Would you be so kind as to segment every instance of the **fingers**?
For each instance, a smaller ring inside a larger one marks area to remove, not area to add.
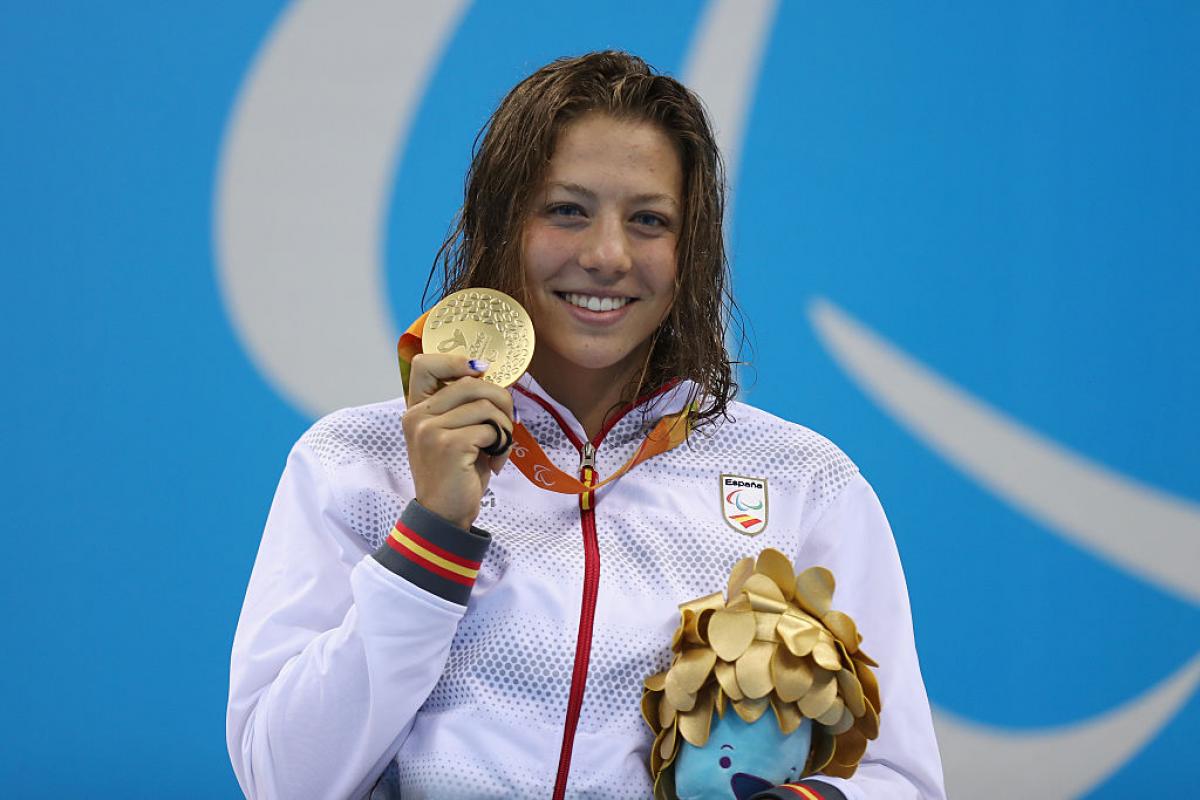
[[[511,439],[512,420],[488,398],[476,400],[458,405],[443,413],[433,416],[438,427],[449,430],[472,428],[478,428],[471,440],[474,445],[484,449],[497,440],[496,430],[501,432],[500,438],[502,443],[507,439]]]
[[[409,380],[408,406],[401,420],[417,496],[429,508],[449,519],[471,521],[479,511],[479,500],[488,483],[489,472],[498,474],[509,458],[514,426],[513,399],[509,391],[480,378],[489,365],[478,361],[472,363],[463,357],[440,354],[421,354],[413,358]]]
[[[440,414],[428,413],[428,402],[408,411],[402,420],[409,445],[436,459],[438,452],[451,459],[455,455],[471,455],[473,460],[480,453],[498,442],[502,445],[511,444],[513,423],[506,413],[499,409],[490,398],[482,398],[455,406]]]
[[[473,377],[457,378],[420,403],[422,412],[435,415],[447,413],[460,406],[480,401],[487,401],[502,414],[507,427],[511,427],[513,412],[513,402],[511,394],[506,390],[487,381]]]
[[[469,417],[467,412],[461,412],[448,419],[448,415],[439,418],[443,425],[462,422],[475,418],[478,413],[488,414],[481,423],[464,425],[457,428],[450,429],[464,438],[464,442],[478,450],[478,459],[485,464],[493,474],[499,474],[508,460],[514,440],[513,428],[502,421],[497,422],[493,411],[489,411],[487,405],[477,405],[467,411],[474,412]]]
[[[407,401],[410,407],[436,394],[443,385],[464,377],[476,377],[483,374],[490,365],[486,361],[469,359],[464,356],[440,354],[422,354],[415,355],[411,363]]]
[[[498,456],[509,448],[513,440],[511,432],[502,428],[492,421],[488,420],[486,423],[494,432],[495,438],[488,446],[481,448],[481,451],[488,456]]]

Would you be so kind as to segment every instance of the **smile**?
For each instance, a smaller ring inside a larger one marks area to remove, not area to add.
[[[631,302],[636,298],[624,297],[600,297],[577,293],[555,293],[570,304],[580,308],[595,312],[603,312],[617,310]]]

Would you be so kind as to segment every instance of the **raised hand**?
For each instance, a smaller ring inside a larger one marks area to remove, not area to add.
[[[491,475],[499,472],[508,457],[508,450],[493,457],[482,451],[497,442],[497,427],[502,433],[501,441],[511,441],[513,426],[513,402],[508,391],[480,378],[489,364],[460,356],[430,353],[415,356],[412,361],[403,427],[418,501],[426,508],[467,530],[478,514],[481,500]]]

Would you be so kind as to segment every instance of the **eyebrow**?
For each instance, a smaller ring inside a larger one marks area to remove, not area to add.
[[[559,181],[552,181],[547,184],[547,189],[554,188],[560,188],[572,193],[577,194],[594,201],[597,197],[596,193],[584,186],[575,183]],[[632,196],[630,200],[637,204],[657,202],[665,202],[677,207],[679,203],[672,195],[657,193],[644,193]]]
[[[735,749],[732,745],[726,744],[725,744],[721,746],[720,750],[728,749],[732,750]]]

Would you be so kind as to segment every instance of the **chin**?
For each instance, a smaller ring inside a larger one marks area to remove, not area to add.
[[[640,368],[645,353],[638,350],[632,350],[601,348],[555,348],[552,360],[553,368],[560,372],[603,372],[620,373]]]
[[[571,362],[577,369],[586,370],[592,372],[613,372],[626,370],[632,367],[633,362],[621,357],[602,358],[592,357],[594,358],[580,358]]]

